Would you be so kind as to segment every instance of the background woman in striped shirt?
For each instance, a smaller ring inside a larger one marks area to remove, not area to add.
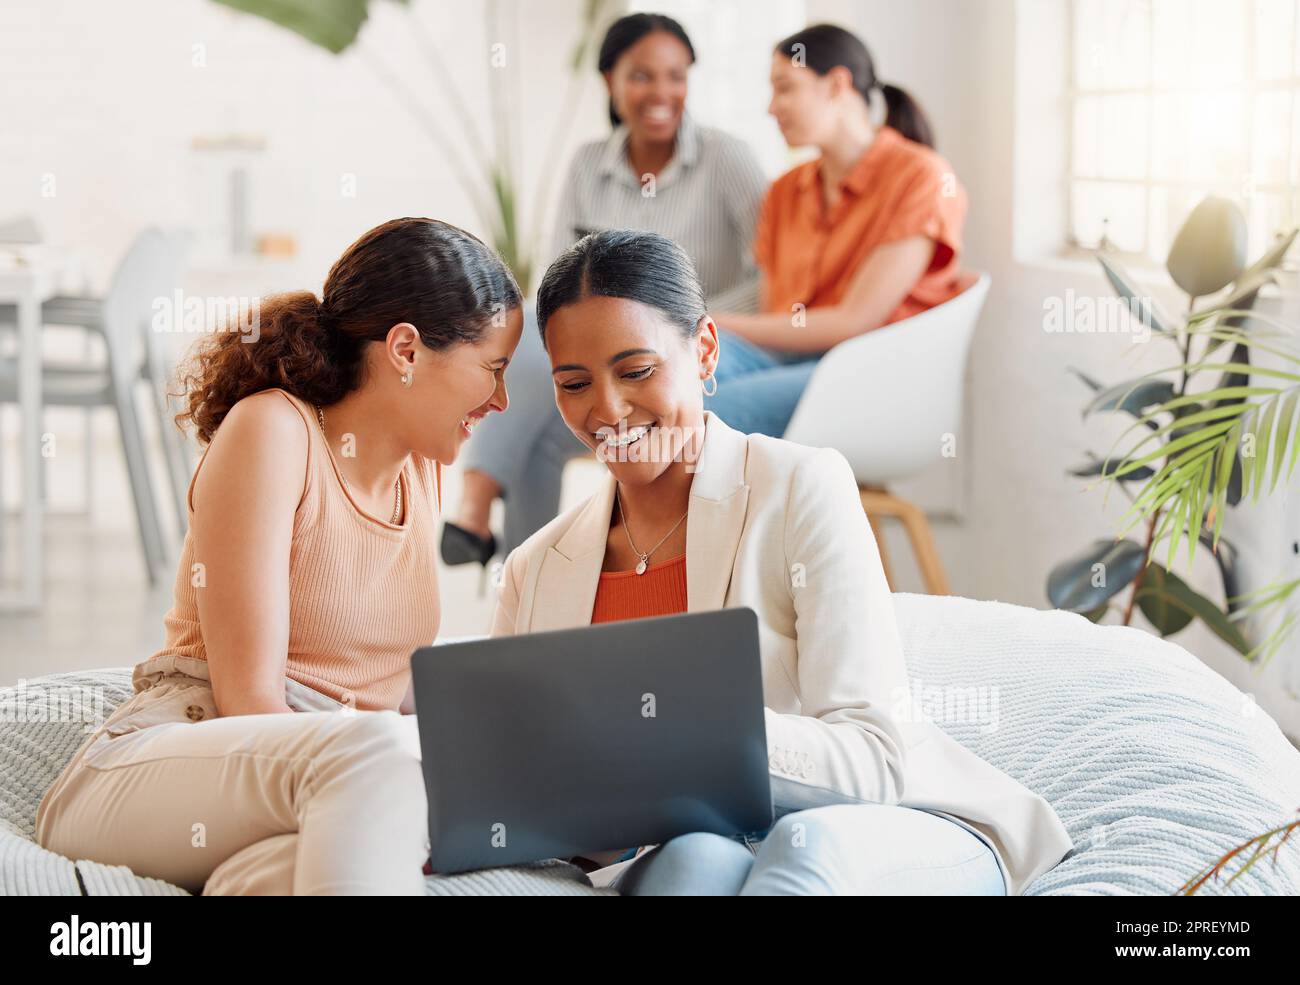
[[[696,57],[690,40],[678,22],[663,15],[633,14],[614,22],[604,37],[597,63],[609,90],[610,138],[580,147],[569,168],[558,209],[549,261],[585,234],[599,229],[628,228],[660,233],[681,245],[695,262],[711,308],[755,311],[760,284],[751,245],[767,181],[748,145],[719,130],[697,124],[686,110],[687,74]],[[455,523],[445,522],[441,552],[446,563],[488,562],[499,548],[489,529],[490,506],[499,495],[505,500],[505,554],[557,514],[565,461],[586,450],[569,431],[556,409],[549,361],[542,346],[532,305],[527,306],[524,332],[509,375],[512,410],[509,420],[489,419],[479,425],[466,451],[464,488]]]

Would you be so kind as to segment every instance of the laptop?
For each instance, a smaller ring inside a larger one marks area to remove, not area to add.
[[[571,629],[433,645],[412,654],[414,695],[428,803],[432,872],[448,873],[655,844],[696,830],[726,835],[762,833],[773,820],[756,613],[748,608],[611,622]]]

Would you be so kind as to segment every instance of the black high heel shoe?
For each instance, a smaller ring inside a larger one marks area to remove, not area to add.
[[[442,558],[445,564],[452,566],[476,562],[486,567],[497,552],[497,542],[495,536],[490,533],[486,539],[463,527],[448,521],[444,521],[440,549]]]

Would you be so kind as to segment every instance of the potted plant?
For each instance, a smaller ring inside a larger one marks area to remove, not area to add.
[[[1054,605],[1098,621],[1118,607],[1125,626],[1138,609],[1162,636],[1173,636],[1198,619],[1246,658],[1263,664],[1287,636],[1296,618],[1293,612],[1267,634],[1251,630],[1252,618],[1283,603],[1300,584],[1300,579],[1285,580],[1247,593],[1240,591],[1237,548],[1222,535],[1225,513],[1257,498],[1291,476],[1300,450],[1300,430],[1295,421],[1300,392],[1300,354],[1280,343],[1268,329],[1284,327],[1252,310],[1261,287],[1270,282],[1298,233],[1291,229],[1249,268],[1244,265],[1245,220],[1238,207],[1222,198],[1208,197],[1193,210],[1173,242],[1166,266],[1175,283],[1188,295],[1185,318],[1174,324],[1110,255],[1098,257],[1110,285],[1158,339],[1177,347],[1178,362],[1138,378],[1107,387],[1079,371],[1074,372],[1094,393],[1082,414],[1119,413],[1134,419],[1109,452],[1070,470],[1074,475],[1117,486],[1132,498],[1117,537],[1097,540],[1055,566],[1048,577],[1047,594]],[[1226,602],[1222,607],[1174,570],[1179,548],[1185,542],[1189,567],[1199,543],[1214,553]],[[1251,365],[1252,350],[1273,355],[1285,368]],[[1226,289],[1226,296],[1198,308],[1198,300]],[[1127,535],[1138,526],[1143,528],[1140,541]]]

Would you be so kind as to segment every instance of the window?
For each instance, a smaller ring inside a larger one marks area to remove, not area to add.
[[[1069,225],[1072,244],[1087,248],[1100,246],[1103,237],[1116,249],[1162,262],[1181,222],[1200,199],[1211,193],[1235,200],[1247,215],[1250,258],[1262,252],[1280,230],[1294,226],[1300,217],[1300,0],[1072,0],[1069,178]]]

